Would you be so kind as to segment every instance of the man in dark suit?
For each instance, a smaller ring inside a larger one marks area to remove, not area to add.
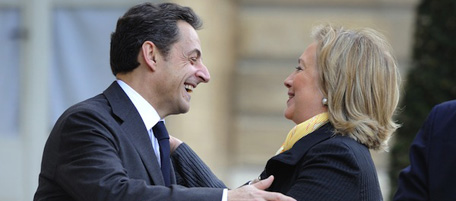
[[[453,183],[456,176],[455,166],[456,168],[456,158],[454,154],[456,150],[456,100],[452,100],[438,105],[433,108],[422,127],[416,136],[410,148],[410,165],[401,171],[399,178],[398,189],[394,197],[393,201],[452,201],[456,200],[456,185]]]
[[[263,181],[258,185],[229,190],[215,176],[190,148],[184,144],[170,149],[168,141],[169,137],[163,125],[163,119],[169,115],[184,113],[189,110],[191,93],[199,83],[206,83],[211,78],[208,70],[201,60],[202,54],[200,43],[196,30],[201,26],[201,21],[190,8],[170,3],[156,4],[144,3],[131,8],[118,20],[116,30],[111,37],[111,69],[117,80],[112,83],[103,93],[73,106],[66,110],[56,123],[46,143],[43,156],[38,188],[33,200],[75,200],[86,201],[107,200],[111,201],[122,200],[140,200],[157,201],[166,200],[205,201],[234,200],[293,200],[280,194],[262,191],[270,185],[272,178]],[[173,168],[170,158],[170,150],[179,167]],[[191,163],[185,163],[189,159],[196,160]],[[178,175],[179,183],[175,182]]]

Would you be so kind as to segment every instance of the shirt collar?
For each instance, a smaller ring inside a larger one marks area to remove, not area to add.
[[[117,82],[123,90],[127,95],[139,113],[142,119],[143,120],[147,130],[150,130],[157,122],[161,120],[157,112],[152,105],[148,102],[137,92],[127,84],[121,80],[117,80]]]

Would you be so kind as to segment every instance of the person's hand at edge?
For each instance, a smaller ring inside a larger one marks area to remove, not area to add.
[[[228,201],[244,201],[248,200],[263,201],[296,201],[296,200],[292,198],[279,193],[274,192],[270,192],[264,191],[266,189],[271,185],[274,179],[272,175],[266,179],[259,181],[252,185],[246,185],[242,187],[233,190],[229,190],[228,192],[228,196],[227,197]]]

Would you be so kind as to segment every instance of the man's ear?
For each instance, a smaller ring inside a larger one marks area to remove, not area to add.
[[[144,60],[144,61],[151,70],[154,71],[156,70],[157,63],[156,61],[156,57],[158,52],[156,47],[154,43],[150,41],[146,41],[142,44],[141,49],[141,53]]]

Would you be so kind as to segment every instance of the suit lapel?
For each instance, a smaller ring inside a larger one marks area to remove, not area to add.
[[[108,89],[104,91],[104,95],[105,95],[112,108],[113,112],[116,116],[122,120],[122,123],[120,125],[123,130],[125,135],[128,135],[128,138],[134,146],[136,150],[140,156],[145,167],[151,179],[155,184],[160,185],[165,185],[164,182],[163,177],[160,171],[160,167],[157,159],[154,153],[148,134],[148,132],[145,127],[144,123],[135,107],[128,97],[115,80]]]

